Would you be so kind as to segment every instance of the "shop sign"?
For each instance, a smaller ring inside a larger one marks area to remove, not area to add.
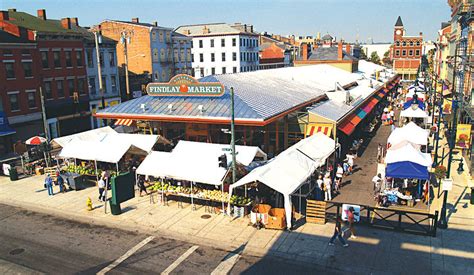
[[[217,82],[199,82],[191,76],[183,74],[179,74],[174,77],[167,83],[149,83],[146,88],[148,95],[153,96],[207,96],[218,97],[224,95],[224,87],[221,83]]]
[[[457,125],[456,138],[456,148],[467,149],[465,148],[470,148],[471,133],[471,129],[472,125],[470,124],[459,124]]]
[[[443,114],[451,114],[452,110],[452,101],[450,100],[444,99],[443,102],[442,110]]]
[[[347,221],[348,219],[348,213],[351,207],[352,208],[354,209],[353,215],[354,213],[354,220],[355,222],[359,222],[360,220],[360,211],[361,207],[359,205],[343,204],[342,207],[341,219],[344,221]]]
[[[441,182],[442,187],[442,191],[451,191],[452,189],[453,180],[451,179],[442,179]]]

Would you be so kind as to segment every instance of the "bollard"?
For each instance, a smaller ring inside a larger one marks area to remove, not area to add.
[[[470,202],[471,205],[474,205],[474,187],[471,187]]]

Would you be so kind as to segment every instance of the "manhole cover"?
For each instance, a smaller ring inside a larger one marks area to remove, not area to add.
[[[211,218],[211,215],[207,214],[205,214],[200,217],[203,219],[207,219]]]
[[[25,249],[19,248],[17,249],[15,249],[9,252],[10,255],[17,255],[22,253],[26,250]]]

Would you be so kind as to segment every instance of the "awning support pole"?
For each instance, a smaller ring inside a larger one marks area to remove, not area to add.
[[[195,210],[194,207],[194,203],[193,199],[194,197],[193,192],[193,188],[194,182],[191,182],[191,200],[192,208],[193,212]]]

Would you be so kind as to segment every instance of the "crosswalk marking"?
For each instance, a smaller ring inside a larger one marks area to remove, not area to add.
[[[155,238],[154,236],[150,236],[145,239],[126,252],[126,253],[109,265],[97,273],[98,275],[102,275],[108,272],[119,265],[121,263],[149,242]]]
[[[240,259],[241,255],[236,253],[229,253],[221,262],[215,269],[211,274],[212,275],[219,275],[228,274],[233,267],[238,261]]]
[[[162,272],[160,273],[163,275],[168,275],[172,271],[188,257],[200,246],[193,246],[189,249],[183,254],[174,262],[169,266]]]

